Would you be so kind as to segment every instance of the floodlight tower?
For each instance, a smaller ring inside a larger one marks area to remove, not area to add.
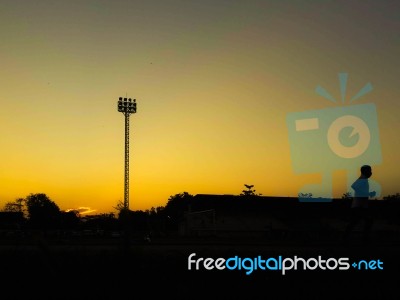
[[[136,99],[126,98],[119,97],[118,106],[118,111],[123,113],[125,117],[125,155],[124,178],[124,209],[129,209],[129,124],[130,114],[136,113]]]

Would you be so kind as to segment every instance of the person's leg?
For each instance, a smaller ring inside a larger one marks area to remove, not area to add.
[[[346,227],[345,230],[343,238],[343,242],[348,243],[350,235],[355,227],[359,221],[360,215],[359,209],[355,208],[352,208],[350,212],[349,221],[349,222]]]
[[[365,215],[363,216],[364,222],[364,232],[363,241],[367,243],[370,241],[370,237],[373,223],[373,219],[372,217],[366,209],[363,213]]]

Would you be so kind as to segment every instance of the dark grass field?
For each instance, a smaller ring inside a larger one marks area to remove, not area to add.
[[[141,241],[131,241],[128,245],[121,240],[66,243],[52,243],[43,239],[34,243],[4,243],[0,246],[1,260],[1,299],[160,299],[160,297],[171,299],[399,299],[400,277],[399,245],[374,241],[367,245],[357,242],[347,245],[336,243],[288,242],[272,243],[260,242],[256,239],[187,239],[173,238],[145,243]],[[290,270],[283,276],[281,271],[257,270],[246,276],[246,270],[188,270],[188,256],[195,252],[197,257],[209,258],[250,257],[296,257],[309,258],[313,257],[332,258],[348,257],[352,261],[378,259],[383,262],[383,270],[357,270],[352,267],[346,271],[332,270]]]

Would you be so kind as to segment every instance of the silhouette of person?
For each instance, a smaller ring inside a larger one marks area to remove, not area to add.
[[[351,206],[350,219],[348,224],[346,227],[343,240],[344,240],[344,243],[348,243],[348,239],[355,226],[362,221],[364,222],[363,240],[365,243],[369,241],[370,232],[372,227],[373,221],[372,217],[368,208],[368,203],[369,197],[373,197],[377,194],[375,191],[369,192],[369,183],[368,179],[372,176],[372,170],[371,166],[367,165],[363,165],[360,170],[361,174],[360,176],[351,186],[354,191],[354,194]]]

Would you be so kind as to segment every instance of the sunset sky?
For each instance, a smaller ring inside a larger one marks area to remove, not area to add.
[[[0,209],[7,202],[35,193],[45,193],[63,210],[85,206],[97,213],[110,212],[124,196],[124,116],[116,110],[118,98],[128,96],[137,100],[138,112],[131,116],[130,159],[130,210],[143,210],[166,205],[169,196],[186,191],[192,194],[239,194],[246,184],[252,184],[259,194],[275,196],[296,196],[303,185],[317,183],[321,180],[321,172],[296,173],[292,162],[287,120],[288,114],[359,104],[375,103],[382,161],[373,167],[373,179],[380,183],[383,196],[400,192],[400,58],[400,3],[396,1],[254,0],[153,1],[115,0],[26,1],[2,0],[0,6],[0,104]],[[340,165],[332,174],[333,196],[340,196],[347,191],[345,170]],[[346,102],[342,104],[338,73],[348,73]],[[350,104],[348,100],[369,82],[374,89]],[[324,87],[338,102],[334,103],[316,93],[316,86]],[[313,154],[304,153],[304,165],[320,148],[313,148]]]

